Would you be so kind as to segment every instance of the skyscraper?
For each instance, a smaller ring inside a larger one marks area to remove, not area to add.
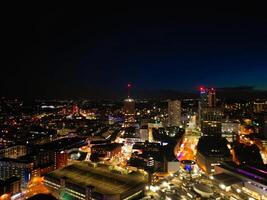
[[[198,142],[197,149],[196,160],[201,169],[208,174],[216,172],[215,171],[214,167],[222,162],[231,160],[231,156],[229,150],[227,146],[227,142],[226,138],[221,137],[222,127],[222,118],[223,114],[221,108],[216,107],[216,92],[214,88],[201,88],[200,90],[199,113],[201,129],[202,135]]]
[[[175,100],[173,101],[169,101],[168,104],[168,126],[180,126],[181,124],[181,102],[179,100]]]
[[[201,87],[200,90],[200,106],[203,107],[207,107],[208,103],[208,89],[207,89],[203,87]]]
[[[216,90],[213,88],[207,88],[201,87],[200,90],[200,104],[201,108],[210,107],[216,107]]]
[[[201,126],[201,121],[202,109],[207,107],[208,103],[208,92],[206,88],[202,87],[200,87],[200,101],[198,103],[198,114],[197,118],[198,126]]]
[[[220,108],[213,108],[207,107],[209,108],[203,108],[201,114],[201,130],[204,136],[221,136],[222,124],[222,112]]]
[[[207,88],[202,87],[201,86],[200,91],[199,113],[201,130],[204,136],[221,136],[221,127],[222,113],[221,109],[216,107],[216,92],[214,88]]]
[[[124,114],[125,124],[126,127],[129,126],[133,125],[135,121],[135,103],[134,99],[128,98],[124,100],[124,104],[123,111]]]
[[[216,107],[216,93],[214,88],[210,88],[212,89],[208,89],[208,107],[212,107],[212,108]]]
[[[130,92],[131,84],[129,84],[127,85],[128,91],[128,99],[127,97],[124,101],[123,111],[125,123],[125,127],[127,127],[133,125],[135,122],[135,103],[134,99],[130,98]]]

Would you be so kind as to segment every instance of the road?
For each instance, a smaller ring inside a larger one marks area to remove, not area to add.
[[[200,132],[194,131],[193,131],[190,129],[186,129],[183,137],[181,142],[176,145],[180,145],[179,146],[175,148],[175,154],[177,158],[179,161],[184,160],[195,160],[196,150],[196,146],[198,142],[200,136]]]

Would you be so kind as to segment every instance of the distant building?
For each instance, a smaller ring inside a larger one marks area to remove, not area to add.
[[[189,115],[190,119],[188,123],[188,128],[191,129],[195,129],[197,124],[196,118],[197,119],[196,115],[192,115],[194,116],[190,116]]]
[[[148,127],[149,126],[145,125],[141,127],[140,130],[140,138],[142,142],[148,141],[149,139],[149,134]]]
[[[181,102],[179,100],[175,100],[173,101],[169,101],[168,104],[168,126],[180,126],[181,124]]]
[[[216,93],[214,88],[210,88],[209,90],[208,88],[208,95],[207,93],[208,101],[208,107],[212,107],[212,108],[216,107]]]
[[[7,179],[3,180],[0,179],[0,199],[4,199],[5,198],[1,198],[1,195],[7,194],[11,196],[20,192],[21,192],[21,179],[17,177],[14,176]]]
[[[24,156],[27,154],[27,147],[24,145],[17,145],[15,146],[14,146],[0,150],[0,156],[3,157],[9,158],[13,158],[15,159],[19,157]]]
[[[93,154],[97,154],[101,155],[102,158],[110,158],[116,155],[121,152],[121,149],[122,145],[118,143],[109,143],[111,144],[94,145],[91,149],[91,153]]]
[[[267,112],[267,101],[255,101],[253,104],[253,109],[255,113]]]
[[[222,133],[235,133],[237,134],[239,132],[240,128],[240,123],[230,122],[223,122],[222,125]]]
[[[240,123],[232,122],[223,122],[222,125],[222,137],[228,138],[226,139],[230,142],[231,142],[236,139],[236,137],[240,130]]]
[[[206,134],[208,134],[214,129],[209,127],[216,127],[218,128],[214,131],[218,133],[222,130],[218,131],[221,125],[218,123],[221,117],[221,113],[219,113],[219,109],[217,108],[216,107],[216,90],[213,88],[207,88],[201,87],[200,90],[200,98],[198,112],[198,118],[199,118],[198,122],[201,128],[201,130],[202,132],[206,131],[210,132]],[[206,130],[202,130],[202,129],[204,129]],[[207,130],[207,129],[209,129],[211,130]]]
[[[204,136],[216,136],[220,137],[221,136],[222,128],[222,118],[223,114],[220,108],[215,108],[209,107],[207,108],[203,108],[201,112],[201,130]]]
[[[203,87],[201,87],[200,90],[200,100],[199,104],[200,102],[200,107],[203,108],[208,107],[208,89],[207,89]]]
[[[259,133],[261,138],[267,140],[267,112],[263,112],[265,113],[261,113],[259,119]]]
[[[125,126],[127,127],[133,125],[135,122],[135,103],[134,99],[128,98],[124,100],[123,112],[125,120]]]

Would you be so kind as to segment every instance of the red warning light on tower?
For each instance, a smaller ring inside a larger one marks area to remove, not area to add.
[[[201,86],[199,89],[201,93],[205,93],[206,90],[205,87]]]

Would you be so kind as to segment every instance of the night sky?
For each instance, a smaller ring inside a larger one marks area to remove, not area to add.
[[[253,6],[241,7],[234,5],[230,8],[217,5],[194,5],[189,6],[179,5],[152,5],[148,6],[124,5],[117,6],[104,4],[96,6],[91,5],[75,6],[63,6],[54,8],[46,7],[37,7],[33,10],[27,6],[7,9],[5,21],[2,27],[4,34],[2,48],[7,55],[1,65],[1,95],[29,97],[71,97],[118,96],[123,95],[127,82],[131,82],[134,90],[163,90],[194,91],[201,85],[217,87],[229,87],[252,86],[256,89],[267,90],[267,14],[263,6]]]

